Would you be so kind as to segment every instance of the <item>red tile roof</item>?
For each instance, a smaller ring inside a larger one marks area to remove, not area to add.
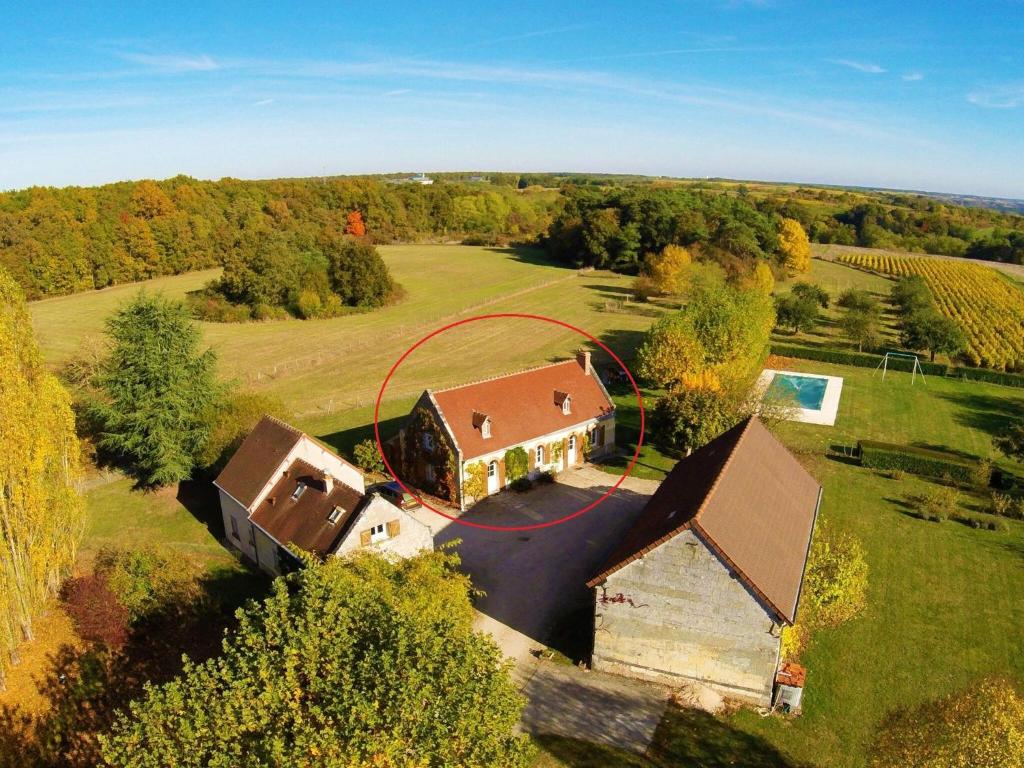
[[[270,416],[264,416],[242,443],[216,479],[215,484],[226,492],[248,509],[281,463],[303,436],[302,432]]]
[[[345,532],[363,498],[360,492],[335,479],[331,491],[327,493],[323,472],[303,460],[295,460],[250,517],[253,522],[282,544],[294,544],[302,549],[323,557],[330,553]],[[335,506],[340,507],[343,512],[335,524],[330,523],[328,517]],[[292,496],[300,482],[308,486],[296,501]]]
[[[452,432],[464,460],[520,444],[541,436],[556,432],[613,412],[614,407],[598,378],[596,372],[586,373],[578,361],[571,360],[431,393]],[[571,412],[567,415],[562,413],[557,392],[571,395]],[[484,438],[480,431],[481,415],[489,417],[491,424],[491,438]]]
[[[588,586],[593,586],[684,530],[692,530],[778,617],[788,622],[794,622],[820,494],[820,485],[756,418],[749,418],[677,464],[651,498],[635,524]]]

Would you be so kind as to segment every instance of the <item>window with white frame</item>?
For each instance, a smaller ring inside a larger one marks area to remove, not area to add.
[[[574,451],[576,446],[576,435],[570,435],[568,442],[568,448],[570,451]]]
[[[497,473],[497,462],[492,460],[488,465],[487,474],[488,478],[495,477]]]
[[[564,399],[562,403],[562,413],[565,415],[569,415],[571,412],[571,397],[567,395]]]
[[[538,445],[535,450],[535,464],[539,466],[544,463],[543,450],[543,446]]]
[[[482,438],[491,438],[491,424],[489,419],[486,419],[482,422],[481,426]]]
[[[370,537],[371,543],[375,543],[389,539],[385,524],[381,523],[370,528]]]
[[[240,540],[240,536],[239,532],[238,523],[236,518],[232,516],[230,519],[231,525],[231,534],[236,540]]]
[[[305,491],[307,486],[304,482],[300,481],[297,485],[291,496],[291,500],[295,501],[299,500]]]
[[[422,443],[424,450],[429,452],[434,450],[434,439],[432,433],[424,433],[422,437]]]

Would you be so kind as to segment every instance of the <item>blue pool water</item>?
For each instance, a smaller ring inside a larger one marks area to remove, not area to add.
[[[771,394],[784,399],[794,399],[800,408],[820,411],[827,384],[827,379],[789,374],[776,374],[773,378],[770,387]]]

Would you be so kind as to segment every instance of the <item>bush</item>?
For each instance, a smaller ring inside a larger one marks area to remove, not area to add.
[[[377,445],[376,441],[371,439],[366,439],[359,442],[354,448],[353,455],[356,465],[365,471],[382,474],[385,472],[385,466]]]
[[[951,481],[967,485],[974,485],[979,475],[979,463],[964,459],[954,454],[911,446],[873,441],[858,441],[858,447],[861,463],[865,467],[883,470],[902,470],[913,474],[940,479],[948,476]]]
[[[249,322],[252,318],[250,308],[245,305],[233,304],[220,294],[207,289],[188,295],[188,303],[193,316],[198,319],[209,322],[232,323]]]
[[[519,478],[518,478],[510,483],[510,487],[513,491],[520,492],[525,492],[531,490],[533,486],[532,482],[528,477],[524,476]]]
[[[556,478],[556,472],[552,470],[548,470],[539,474],[535,481],[539,484],[550,484],[555,482]]]
[[[280,400],[264,394],[237,391],[231,393],[224,401],[218,402],[207,419],[209,427],[208,437],[196,459],[197,464],[207,476],[214,476],[219,472],[263,416],[268,414],[280,417],[285,417],[284,407]]]
[[[188,605],[195,596],[196,584],[191,572],[177,554],[169,552],[165,553],[149,547],[135,550],[105,548],[97,553],[94,566],[94,576],[104,580],[113,594],[128,613],[129,621],[133,624],[161,613]]]
[[[972,528],[1004,532],[1008,531],[1009,527],[1006,521],[992,515],[977,513],[966,511],[957,511],[951,515],[951,518]]]
[[[102,643],[113,650],[121,649],[128,637],[129,613],[111,589],[105,576],[99,575],[89,575],[71,579],[65,584],[61,595],[65,609],[72,620],[79,636],[86,641]]]
[[[990,510],[992,514],[1002,517],[1011,517],[1014,511],[1015,506],[1014,501],[1010,496],[993,491],[990,495]]]
[[[888,477],[893,480],[900,481],[906,477],[906,472],[902,469],[897,468],[890,470],[887,474]]]
[[[651,278],[643,275],[634,279],[631,288],[634,299],[639,302],[646,302],[653,296],[659,295],[660,291]]]
[[[916,516],[921,519],[933,522],[941,522],[952,516],[958,515],[959,494],[955,488],[944,486],[936,486],[925,493],[909,497],[907,501],[913,509]]]

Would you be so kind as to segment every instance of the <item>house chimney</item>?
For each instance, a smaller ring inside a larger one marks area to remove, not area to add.
[[[334,486],[334,479],[332,475],[326,472],[323,475],[325,494],[329,495],[332,493]]]
[[[586,375],[592,375],[591,354],[590,350],[579,349],[576,354],[576,360],[583,369]]]

